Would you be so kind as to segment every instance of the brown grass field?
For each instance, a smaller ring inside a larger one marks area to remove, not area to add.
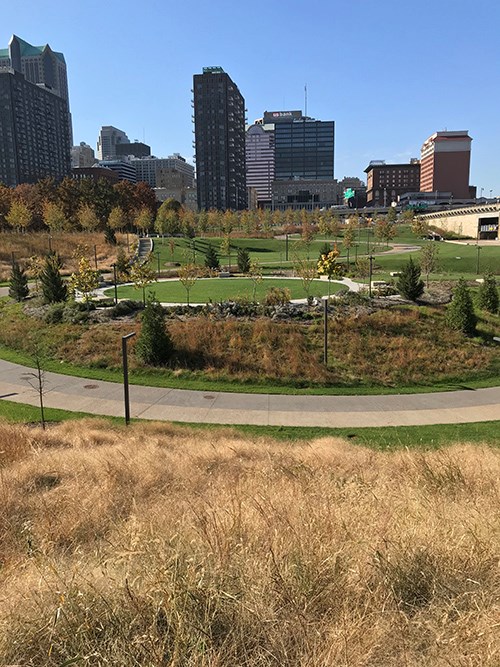
[[[91,420],[61,424],[48,430],[0,424],[0,663],[39,666],[88,665],[204,667],[270,666],[319,667],[497,667],[500,663],[500,450],[463,444],[436,451],[379,452],[330,438],[286,446],[265,438],[245,438],[229,430],[202,432],[152,424],[138,424],[126,429]]]
[[[96,249],[99,270],[110,270],[112,264],[115,260],[118,247],[127,248],[127,238],[125,234],[116,234],[117,246],[112,246],[106,243],[102,232],[90,233],[79,232],[71,233],[55,233],[50,233],[50,248],[59,254],[63,262],[63,273],[70,273],[76,269],[77,262],[75,261],[74,254],[78,247],[88,247],[90,257],[94,260],[94,245]],[[12,261],[12,252],[17,261],[25,267],[30,257],[35,256],[44,257],[49,251],[49,233],[37,232],[23,234],[10,232],[8,233],[0,233],[0,280],[5,282],[9,279]],[[131,252],[135,250],[136,237],[129,234],[129,241]]]

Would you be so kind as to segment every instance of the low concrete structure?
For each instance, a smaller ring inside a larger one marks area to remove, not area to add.
[[[445,211],[424,214],[419,217],[430,225],[434,226],[445,231],[476,239],[488,239],[493,240],[499,238],[500,204],[494,203],[467,207]]]

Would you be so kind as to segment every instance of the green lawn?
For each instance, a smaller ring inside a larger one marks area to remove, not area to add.
[[[499,437],[500,421],[444,425],[367,428],[343,428],[260,426],[247,426],[241,425],[233,426],[178,423],[179,427],[212,431],[227,428],[252,438],[270,437],[278,440],[291,442],[326,437],[336,437],[345,438],[356,444],[381,449],[396,449],[405,447],[434,448],[459,442],[464,443],[482,443],[496,446],[500,444]],[[0,399],[0,421],[4,420],[11,423],[40,423],[40,410],[36,407]],[[45,415],[47,422],[60,422],[73,419],[90,418],[103,418],[85,413],[46,408]],[[103,417],[114,427],[123,423],[123,419],[114,417]]]
[[[253,299],[254,283],[250,278],[214,278],[212,279],[199,279],[192,287],[190,293],[190,303],[222,302],[239,297]],[[301,279],[290,279],[265,278],[256,286],[255,295],[256,301],[261,301],[271,287],[285,288],[289,290],[292,299],[302,299],[306,297]],[[183,303],[187,301],[186,288],[178,281],[166,281],[153,284],[148,288],[147,293],[154,293],[156,298],[162,303]],[[142,290],[137,289],[133,286],[121,286],[118,290],[118,298],[142,300]],[[317,297],[326,296],[328,292],[328,281],[315,280],[311,286],[310,294]],[[341,284],[332,282],[331,287],[332,294],[342,288]],[[106,295],[113,296],[115,290],[111,289],[106,291]]]

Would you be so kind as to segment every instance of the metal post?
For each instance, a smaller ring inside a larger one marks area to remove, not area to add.
[[[288,234],[285,234],[285,243],[286,241],[285,250],[285,261],[288,262]]]
[[[350,264],[350,249],[349,247],[346,249],[347,253],[347,269],[349,272]]]
[[[97,249],[95,244],[94,246],[94,250],[95,268],[97,272],[98,266],[97,253]]]
[[[114,263],[113,265],[113,269],[114,289],[114,296],[115,306],[118,302],[117,285],[117,272],[116,263]]]
[[[479,275],[480,269],[480,255],[481,245],[480,247],[478,243],[477,246],[477,257],[476,274]]]
[[[369,297],[371,300],[372,296],[372,273],[373,269],[372,264],[373,260],[373,256],[370,255],[369,260]]]
[[[328,360],[328,303],[329,299],[323,298],[324,316],[324,363],[326,367]]]
[[[123,370],[124,393],[125,415],[125,420],[127,426],[130,422],[130,403],[129,390],[128,371],[127,348],[127,343],[129,339],[135,336],[135,331],[129,334],[122,337],[122,348]]]
[[[157,256],[157,275],[159,279],[161,271],[160,266],[160,256],[161,254],[159,250],[156,254]]]

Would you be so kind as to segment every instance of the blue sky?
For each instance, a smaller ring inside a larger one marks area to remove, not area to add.
[[[24,1],[21,13],[16,2],[2,5],[0,47],[6,47],[12,32],[36,45],[48,42],[54,50],[63,51],[67,62],[75,144],[84,140],[95,148],[99,127],[110,124],[126,131],[130,139],[146,140],[157,157],[177,152],[192,160],[191,90],[193,73],[201,72],[203,66],[221,65],[238,85],[246,101],[250,123],[266,110],[304,109],[304,84],[308,89],[308,114],[321,120],[336,120],[335,177],[362,176],[369,160],[405,161],[418,156],[422,142],[436,130],[468,130],[472,138],[471,183],[500,197],[500,58],[497,51],[500,4],[492,0],[461,1],[441,0],[352,0],[346,3],[335,0],[273,0],[244,4],[237,0],[191,1],[70,0]]]

